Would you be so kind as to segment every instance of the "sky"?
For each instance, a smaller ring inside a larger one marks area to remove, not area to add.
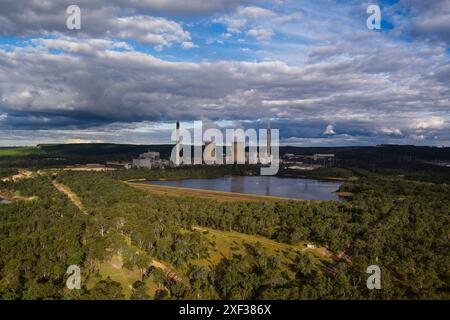
[[[186,128],[192,127],[194,121],[203,121],[205,128],[263,128],[270,119],[272,128],[280,129],[281,145],[316,146],[376,145],[385,143],[441,146],[450,144],[450,0],[347,1],[320,0],[312,1],[290,0],[59,0],[0,0],[0,146],[22,146],[43,143],[68,143],[101,142],[147,144],[169,143],[177,119]],[[381,9],[381,30],[369,30],[366,25],[368,4],[377,4]],[[81,11],[81,30],[69,30],[66,25],[68,5],[77,4]]]

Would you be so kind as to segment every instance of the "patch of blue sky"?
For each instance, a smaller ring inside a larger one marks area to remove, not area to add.
[[[34,47],[38,46],[38,43],[37,43],[32,40],[39,39],[54,39],[55,37],[51,35],[38,35],[40,36],[28,37],[5,36],[0,36],[0,46],[3,50],[8,51],[12,51],[16,48]]]
[[[17,48],[30,46],[34,46],[34,45],[30,40],[33,38],[29,38],[10,36],[0,36],[0,48],[5,51],[9,52],[13,51]]]

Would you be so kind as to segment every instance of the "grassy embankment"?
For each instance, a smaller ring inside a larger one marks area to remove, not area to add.
[[[246,194],[227,192],[207,190],[200,189],[182,188],[168,186],[164,186],[140,183],[136,183],[126,182],[127,185],[149,192],[160,195],[190,197],[198,197],[222,202],[225,201],[267,201],[275,202],[284,201],[307,201],[302,199],[295,199],[280,197]]]

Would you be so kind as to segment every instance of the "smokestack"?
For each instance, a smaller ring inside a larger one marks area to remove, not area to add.
[[[268,120],[267,135],[267,154],[270,158],[271,154],[271,127],[270,120]]]
[[[176,126],[176,165],[180,165],[180,132],[179,134],[180,129],[180,125],[179,121],[177,121]]]

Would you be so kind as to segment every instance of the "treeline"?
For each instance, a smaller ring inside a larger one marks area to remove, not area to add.
[[[344,180],[355,177],[355,173],[350,169],[338,167],[322,167],[314,170],[297,170],[280,168],[278,175],[281,176],[289,176],[294,177],[324,180],[331,179],[342,179]]]
[[[57,167],[68,165],[92,163],[105,163],[109,161],[128,161],[147,151],[153,151],[160,152],[162,158],[169,159],[174,145],[135,145],[99,143],[97,144],[43,144],[36,147],[0,148],[0,167],[40,168]],[[450,148],[444,148],[401,145],[385,145],[376,147],[303,147],[281,146],[279,152],[280,156],[290,152],[297,155],[311,155],[319,153],[336,154],[336,163],[339,167],[348,168],[363,168],[374,172],[386,169],[407,169],[420,164],[424,161],[450,161]]]
[[[185,166],[172,168],[168,168],[165,170],[151,170],[144,168],[135,168],[128,170],[118,170],[109,172],[109,177],[123,181],[136,179],[157,180],[161,179],[168,180],[197,179],[201,178],[206,179],[210,179],[234,175],[252,175],[259,174],[259,169],[257,166],[247,165],[222,165],[212,166],[199,165],[195,166]]]

